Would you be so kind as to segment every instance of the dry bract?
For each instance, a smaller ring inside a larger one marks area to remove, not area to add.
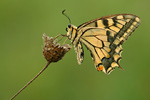
[[[49,37],[45,34],[43,34],[44,45],[43,50],[43,54],[46,60],[50,62],[56,62],[60,60],[61,58],[62,60],[62,58],[71,48],[71,46],[67,44],[65,44],[61,46],[61,45],[57,43],[57,39],[56,41],[53,37]]]

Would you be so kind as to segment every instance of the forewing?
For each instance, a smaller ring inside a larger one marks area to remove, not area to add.
[[[99,18],[85,23],[83,24],[78,27],[78,30],[83,30],[85,28],[90,27],[105,28],[107,30],[112,31],[114,32],[114,36],[112,37],[116,38],[116,37],[120,38],[120,39],[122,42],[123,43],[139,25],[140,24],[140,20],[139,17],[136,16],[131,14],[116,14],[118,15],[113,15]]]
[[[118,28],[118,24],[120,24],[124,25],[130,21],[130,20],[134,21],[135,19],[135,21],[140,23],[140,20],[138,16],[131,14],[114,14],[116,15],[112,15],[98,18],[84,23],[78,26],[78,30],[79,30],[85,27],[93,27],[106,28],[110,26],[117,26]],[[136,24],[135,22],[134,26]]]
[[[84,56],[84,52],[83,47],[81,43],[82,42],[78,42],[78,43],[75,47],[76,54],[77,58],[78,64],[81,64],[83,62]]]

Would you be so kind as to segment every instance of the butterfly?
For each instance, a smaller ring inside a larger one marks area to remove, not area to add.
[[[121,56],[122,50],[122,45],[128,38],[132,33],[139,25],[140,23],[140,19],[138,16],[131,14],[114,14],[116,15],[112,15],[98,18],[87,22],[82,24],[77,27],[71,24],[69,24],[66,29],[67,33],[66,35],[73,45],[74,45],[77,57],[77,60],[80,65],[83,61],[84,57],[84,50],[82,44],[84,44],[90,52],[91,54],[91,56],[94,62],[95,67],[98,71],[102,71],[106,74],[110,74],[115,68],[116,66],[122,69],[123,69],[120,65],[119,63],[122,57]],[[71,23],[70,18],[64,13],[65,9],[63,12],[63,14],[69,19],[70,23]]]

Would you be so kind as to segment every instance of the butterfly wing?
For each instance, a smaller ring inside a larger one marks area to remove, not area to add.
[[[139,25],[140,21],[140,20],[138,16],[131,14],[117,14],[113,15],[102,17],[89,21],[82,24],[77,27],[78,29],[79,30],[85,27],[95,27],[106,28],[110,26],[115,26],[119,27],[116,25],[120,24],[124,25],[130,21],[130,20],[138,22],[136,23],[132,23],[135,25],[138,23]]]
[[[81,64],[83,62],[84,56],[84,52],[83,47],[81,42],[79,42],[75,47],[76,54],[77,58],[78,64]]]
[[[138,27],[140,23],[140,19],[137,16],[129,14],[117,14],[119,15],[114,15],[100,18],[93,20],[83,24],[78,27],[78,34],[80,34],[80,40],[90,51],[94,61],[94,63],[98,71],[100,71],[100,70],[106,73],[107,74],[109,74],[115,67],[116,66],[120,67],[119,62],[121,58],[122,46],[123,42],[128,39],[128,38],[134,30]]]

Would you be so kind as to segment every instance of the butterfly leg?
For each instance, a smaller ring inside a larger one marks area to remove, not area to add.
[[[64,46],[65,42],[69,39],[67,37],[63,43]]]
[[[56,36],[55,36],[54,40],[59,37],[62,36],[62,39],[64,37],[68,37],[66,36],[68,35],[60,34]]]
[[[55,36],[54,40],[59,37],[61,36],[61,37],[57,42],[61,41],[64,37],[67,37],[67,35],[62,34],[58,34],[60,35]],[[66,40],[62,43],[64,44]]]

